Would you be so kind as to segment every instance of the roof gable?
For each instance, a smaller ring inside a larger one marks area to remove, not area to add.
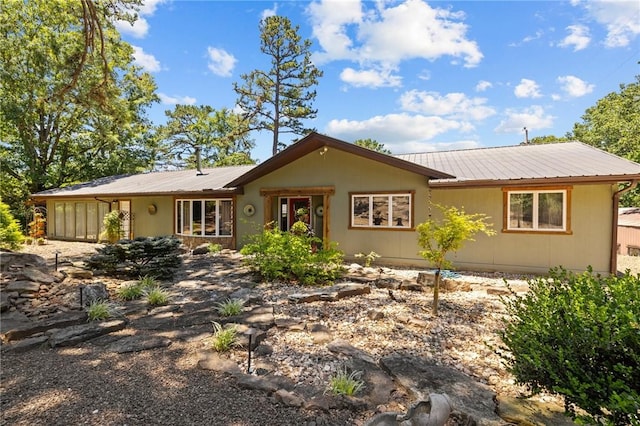
[[[316,150],[329,149],[336,149],[418,174],[434,179],[453,178],[454,176],[444,172],[429,168],[417,163],[408,161],[398,157],[381,153],[330,137],[313,132],[303,138],[243,175],[225,185],[227,187],[240,187],[272,172]]]

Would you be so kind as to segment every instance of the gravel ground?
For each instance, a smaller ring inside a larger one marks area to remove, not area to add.
[[[198,353],[203,347],[203,341],[175,341],[170,347],[129,354],[115,354],[89,342],[77,347],[33,350],[23,354],[2,354],[0,396],[3,425],[201,425],[208,424],[225,426],[276,425],[361,425],[376,412],[333,410],[329,413],[292,408],[276,402],[263,393],[239,388],[233,378],[197,368]],[[368,295],[345,299],[330,304],[319,302],[295,305],[284,302],[287,294],[294,289],[285,285],[260,285],[267,300],[274,304],[277,317],[306,318],[327,326],[335,338],[343,339],[377,358],[396,352],[432,357],[442,364],[452,366],[491,386],[500,395],[518,396],[524,391],[515,384],[490,346],[500,344],[496,332],[501,326],[504,311],[498,297],[487,294],[486,286],[504,286],[503,277],[515,285],[526,284],[522,277],[497,274],[462,274],[475,285],[473,291],[441,294],[440,316],[432,317],[430,313],[431,295],[426,293],[396,292],[404,301],[390,302],[387,290],[375,290]],[[286,333],[270,330],[266,341],[275,349],[269,361],[278,367],[275,374],[289,377],[301,386],[324,387],[341,362],[323,346],[314,346],[308,333]],[[43,246],[30,246],[23,250],[39,254],[53,263],[57,249],[60,259],[82,259],[86,254],[95,252],[96,244],[51,242]],[[403,410],[413,401],[401,394],[393,406],[379,407],[378,411]],[[640,259],[623,256],[621,264],[640,274]],[[375,322],[367,320],[370,309],[382,310],[386,320]],[[410,278],[416,275],[417,271],[403,270],[396,273]],[[422,326],[406,323],[405,318],[420,318]],[[238,352],[231,355],[242,365],[244,353]],[[559,402],[554,397],[540,396],[544,400]]]

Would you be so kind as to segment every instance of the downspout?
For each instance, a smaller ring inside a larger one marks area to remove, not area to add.
[[[615,192],[612,197],[613,205],[612,235],[611,251],[610,256],[610,274],[614,275],[617,274],[617,238],[618,218],[619,200],[621,196],[630,191],[634,189],[638,184],[638,180],[634,180],[630,182],[630,185]]]

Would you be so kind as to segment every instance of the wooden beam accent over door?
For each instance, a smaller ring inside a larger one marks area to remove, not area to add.
[[[335,194],[335,187],[331,186],[324,187],[306,187],[274,188],[265,188],[260,190],[260,195],[264,197],[265,196],[287,196],[326,195],[331,195]]]

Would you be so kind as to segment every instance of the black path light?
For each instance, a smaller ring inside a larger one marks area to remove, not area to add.
[[[248,359],[247,370],[247,374],[251,374],[251,357],[253,341],[253,337],[256,333],[257,331],[255,328],[251,327],[246,330],[245,335],[249,336],[248,337]]]

